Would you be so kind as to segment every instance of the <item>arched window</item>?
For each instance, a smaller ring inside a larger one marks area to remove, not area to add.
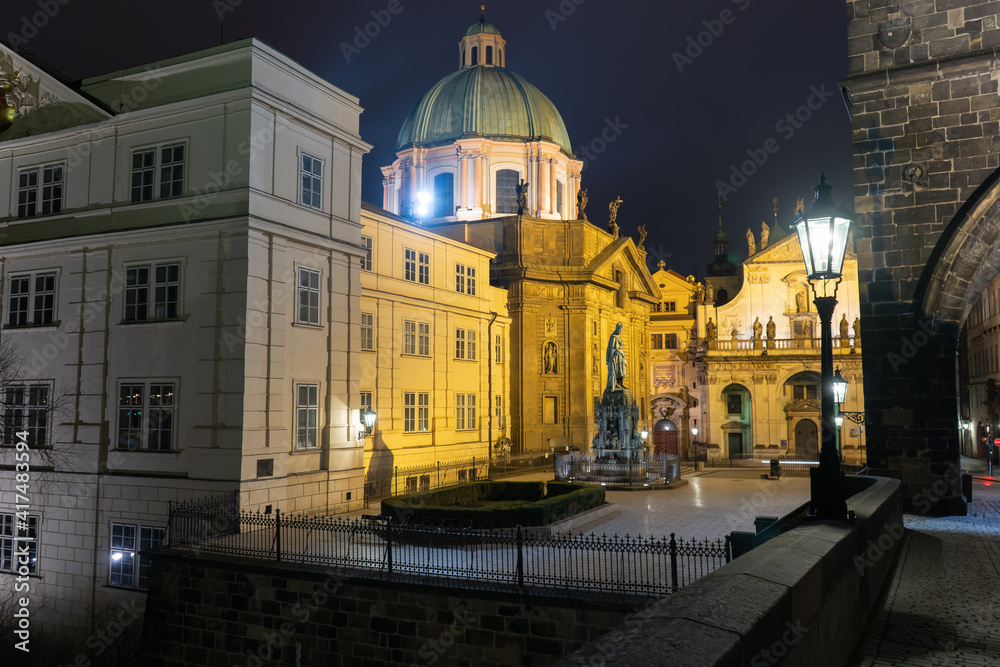
[[[440,217],[454,215],[454,175],[451,173],[443,173],[434,176],[434,217]]]
[[[493,65],[493,46],[487,46],[485,54],[486,58],[484,63],[488,65]]]
[[[470,64],[474,66],[478,64],[478,47],[474,46],[471,49],[471,62]]]
[[[502,169],[497,171],[496,182],[497,213],[517,213],[517,196],[518,174],[517,170],[507,169]]]

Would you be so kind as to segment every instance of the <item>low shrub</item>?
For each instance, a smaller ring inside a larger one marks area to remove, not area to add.
[[[413,524],[437,523],[447,521],[479,528],[492,528],[545,525],[599,506],[606,501],[603,487],[573,483],[549,482],[546,496],[544,482],[521,482],[500,481],[496,482],[474,482],[382,500],[382,514]],[[460,506],[467,503],[485,503],[481,506]],[[489,505],[502,502],[505,506]],[[524,501],[512,505],[510,501]]]

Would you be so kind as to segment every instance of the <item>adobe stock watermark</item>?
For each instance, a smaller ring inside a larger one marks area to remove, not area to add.
[[[25,46],[38,35],[39,31],[48,25],[51,20],[55,18],[63,6],[68,5],[71,0],[38,0],[37,5],[40,10],[22,17],[19,32],[8,32],[6,39],[10,47],[16,51]]]
[[[384,29],[388,27],[394,16],[399,15],[405,8],[401,0],[389,0],[384,9],[373,10],[369,12],[373,19],[362,24],[354,27],[352,39],[350,42],[340,42],[339,46],[347,63],[351,63],[353,57],[361,54],[363,50],[369,46],[372,40],[378,37]]]
[[[688,36],[686,40],[686,46],[683,52],[674,51],[671,56],[679,73],[683,73],[685,66],[691,64],[704,53],[706,49],[712,46],[723,33],[726,26],[732,24],[738,15],[732,10],[727,8],[721,11],[718,18],[702,20],[705,30],[699,32],[694,36]],[[751,0],[731,0],[732,4],[736,5],[740,11],[745,11],[750,5]]]
[[[422,663],[414,662],[409,667],[420,667],[420,665],[431,665],[436,663],[444,653],[450,649],[465,632],[479,622],[480,615],[462,606],[454,611],[455,619],[452,624],[443,630],[436,639],[431,639],[424,643],[418,651],[418,657],[422,659]]]
[[[778,152],[781,146],[775,137],[768,137],[759,148],[749,148],[745,151],[749,158],[737,164],[731,164],[730,177],[725,181],[717,181],[717,190],[722,201],[726,201],[729,195],[736,193],[743,185],[765,165],[770,156]],[[834,97],[835,93],[827,90],[825,83],[818,87],[814,85],[810,87],[810,94],[804,103],[791,112],[785,114],[774,123],[774,130],[779,133],[783,140],[788,141],[811,119],[815,111],[821,109],[830,98]]]
[[[555,10],[550,9],[545,11],[544,15],[552,31],[557,30],[558,24],[567,21],[569,17],[575,12],[577,7],[583,4],[587,0],[562,0],[558,5]]]
[[[608,145],[616,141],[626,129],[630,126],[620,121],[620,116],[616,115],[614,119],[605,117],[605,127],[600,131],[599,135],[586,144],[578,148],[577,152],[583,156],[583,164],[581,171],[585,170],[589,164],[595,160],[607,150]]]
[[[940,330],[934,318],[926,317],[917,322],[918,329],[907,337],[900,337],[900,353],[890,352],[886,355],[886,359],[895,373],[900,367],[906,364],[917,355],[920,349],[926,346]]]

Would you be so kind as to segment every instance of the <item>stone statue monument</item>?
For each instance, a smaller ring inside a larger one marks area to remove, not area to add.
[[[766,222],[767,221],[762,221],[761,244],[761,251],[767,247],[769,235],[769,227]]]
[[[849,347],[849,326],[846,314],[842,314],[842,318],[839,323],[840,345],[842,347]]]
[[[638,225],[638,233],[639,237],[638,248],[644,251],[644,242],[647,236],[647,233],[645,225]]]
[[[860,340],[861,332],[861,328],[860,317],[857,315],[853,323],[853,329],[855,340],[855,345]]]
[[[755,243],[755,239],[752,230],[748,228],[746,236],[748,245],[748,257],[754,255],[756,251]]]
[[[516,186],[517,190],[517,201],[518,209],[517,214],[522,216],[528,208],[528,188],[529,184],[522,178],[520,184]]]
[[[608,344],[606,350],[606,360],[608,375],[608,379],[605,391],[610,392],[625,388],[623,382],[626,376],[627,361],[623,351],[623,343],[620,336],[623,326],[619,321],[614,331],[609,338]]]
[[[773,316],[770,316],[769,320],[766,326],[766,335],[768,340],[774,340],[776,336],[776,325],[773,319]]]
[[[762,339],[763,326],[760,322],[758,316],[753,323],[753,338],[758,341]]]
[[[578,220],[588,221],[588,220],[585,210],[588,203],[588,190],[585,188],[579,190],[577,195],[578,213]]]
[[[617,213],[618,209],[623,201],[620,196],[619,196],[609,204],[609,214],[608,231],[617,239],[619,235],[619,228],[616,223]]]
[[[714,323],[712,318],[710,317],[706,325],[706,334],[709,341],[715,341],[717,338],[717,325]]]

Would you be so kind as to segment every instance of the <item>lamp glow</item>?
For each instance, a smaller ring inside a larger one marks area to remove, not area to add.
[[[846,399],[846,395],[848,386],[848,382],[843,378],[838,367],[834,374],[833,381],[833,385],[835,401],[838,405],[844,403]]]

